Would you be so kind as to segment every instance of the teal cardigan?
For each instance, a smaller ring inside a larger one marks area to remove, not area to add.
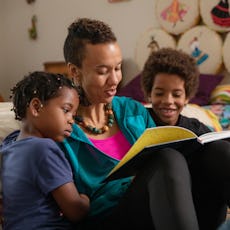
[[[122,197],[131,182],[131,178],[124,178],[105,183],[102,182],[110,171],[112,170],[119,161],[105,154],[93,146],[92,142],[90,141],[82,130],[77,124],[73,124],[73,131],[70,137],[64,140],[61,146],[70,162],[72,166],[75,183],[79,192],[87,194],[90,198],[91,205],[90,212],[90,216],[96,216],[98,215],[103,216],[103,214],[108,213],[110,208],[114,206],[118,203],[120,197]],[[123,97],[113,97],[112,106],[116,121],[121,130],[129,142],[133,144],[147,127],[154,127],[155,125],[149,113],[142,104],[129,98]]]

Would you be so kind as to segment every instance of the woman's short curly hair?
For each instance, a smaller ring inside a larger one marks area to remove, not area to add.
[[[64,48],[63,48],[65,60],[67,64],[69,62],[74,64],[79,67],[81,67],[85,54],[85,48],[86,44],[92,44],[92,45],[108,43],[116,42],[118,40],[117,39],[110,26],[102,21],[97,20],[88,18],[79,18],[71,24],[68,28],[68,33],[64,43]]]
[[[186,98],[190,98],[195,95],[197,89],[199,84],[199,71],[195,61],[193,57],[186,53],[182,51],[171,48],[162,48],[157,51],[151,53],[145,63],[141,77],[141,85],[144,92],[145,97],[148,98],[151,93],[152,88],[156,75],[160,73],[165,73],[171,75],[172,74],[178,75],[182,79],[183,79],[185,84],[185,88]],[[170,75],[168,79],[170,80]]]

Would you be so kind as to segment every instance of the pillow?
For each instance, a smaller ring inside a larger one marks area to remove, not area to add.
[[[182,115],[189,117],[198,119],[199,121],[203,123],[207,126],[213,131],[221,131],[222,129],[221,125],[216,115],[208,108],[202,107],[198,105],[194,104],[187,104],[182,111]]]
[[[220,85],[215,88],[212,92],[210,96],[210,100],[211,104],[230,104],[230,84],[226,84],[224,85]]]
[[[0,145],[2,141],[7,135],[15,130],[20,128],[20,122],[17,120],[15,120],[15,116],[13,111],[11,111],[11,110],[13,106],[11,102],[1,102],[0,105]]]
[[[202,74],[200,74],[200,81],[198,89],[196,94],[190,101],[190,103],[197,104],[202,106],[204,105],[208,105],[209,103],[211,93],[221,81],[222,80],[224,76],[222,75]],[[125,96],[130,97],[138,101],[142,102],[146,102],[145,97],[144,99],[144,94],[141,89],[141,74],[139,74],[135,77],[129,82],[124,86],[118,90],[117,95],[120,96]]]
[[[209,111],[210,111],[214,114],[215,114],[223,130],[230,130],[230,105],[226,104],[222,104],[218,103],[220,104],[215,104],[204,106],[201,107]]]
[[[190,100],[190,103],[196,104],[201,106],[206,105],[208,105],[210,100],[210,96],[212,92],[216,87],[222,80],[224,76],[222,75],[204,74],[200,74],[200,77],[199,82],[200,80],[199,86],[197,92],[194,97]]]
[[[124,86],[118,90],[117,95],[119,96],[123,96],[130,97],[140,102],[145,102],[144,94],[141,89],[141,74],[139,74],[135,77]]]
[[[209,127],[211,131],[219,131],[223,130],[217,116],[209,109],[211,108],[206,108],[206,106],[201,106],[194,104],[190,104],[189,102],[183,109],[181,113],[183,115],[190,118],[195,118],[204,124],[208,127]],[[152,106],[150,103],[143,105],[147,108],[151,108]]]

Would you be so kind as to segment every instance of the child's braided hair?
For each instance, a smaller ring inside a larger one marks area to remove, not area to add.
[[[11,90],[12,94],[11,96],[13,103],[13,110],[15,113],[15,120],[22,120],[26,115],[26,110],[29,105],[31,100],[36,97],[43,103],[44,103],[50,99],[54,98],[59,96],[60,90],[64,86],[71,89],[72,88],[77,89],[73,82],[65,76],[58,74],[49,73],[41,71],[35,71],[26,76],[14,86]]]

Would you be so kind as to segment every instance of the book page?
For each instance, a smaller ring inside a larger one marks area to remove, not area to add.
[[[230,130],[223,130],[225,131],[211,132],[201,135],[202,136],[198,137],[198,141],[203,144],[206,143],[217,140],[225,139],[226,138],[230,138]]]
[[[109,175],[111,174],[123,165],[137,154],[146,147],[149,146],[156,145],[160,145],[164,143],[173,142],[186,139],[197,138],[196,134],[189,130],[181,127],[173,126],[158,126],[160,127],[149,128],[145,130],[145,131],[140,137],[134,144],[122,159],[115,167],[110,173]]]

